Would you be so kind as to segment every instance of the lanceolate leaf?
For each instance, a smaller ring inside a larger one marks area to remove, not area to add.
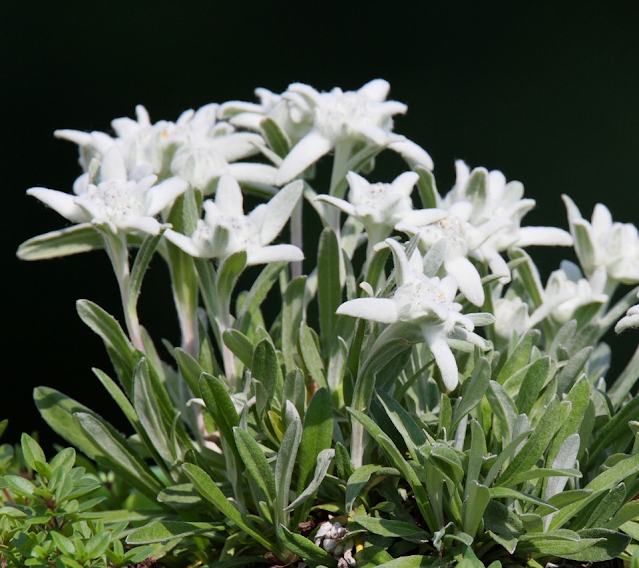
[[[276,499],[276,495],[275,478],[272,470],[262,450],[259,445],[249,433],[238,427],[233,428],[236,445],[242,460],[249,474],[254,480],[262,492],[263,496],[267,503],[274,503]]]
[[[277,456],[275,471],[276,496],[275,511],[276,523],[286,526],[288,523],[289,515],[286,511],[289,501],[289,493],[291,489],[291,482],[302,434],[302,426],[300,418],[296,418],[289,423],[281,443]],[[287,403],[294,409],[291,402]]]
[[[205,522],[162,521],[156,521],[135,530],[127,537],[126,542],[132,545],[148,544],[184,538],[188,536],[209,532],[224,530],[224,525]]]
[[[328,339],[332,338],[337,318],[336,310],[342,301],[342,294],[340,280],[340,249],[335,233],[326,227],[320,236],[317,265],[319,284],[317,293],[319,308],[321,336]],[[328,341],[324,349],[329,347]]]
[[[304,317],[304,295],[307,276],[300,276],[289,283],[283,296],[282,313],[282,351],[287,372],[291,371],[297,366],[294,356],[298,331]]]
[[[20,245],[16,255],[23,260],[40,260],[66,256],[103,248],[104,244],[102,237],[93,226],[86,224],[79,224],[68,228],[47,233],[31,238]]]
[[[325,566],[331,568],[337,568],[338,564],[336,559],[323,549],[316,545],[309,539],[290,531],[284,525],[280,525],[278,529],[278,536],[287,549],[298,555],[307,563],[312,566]]]
[[[389,520],[360,515],[353,515],[353,521],[361,525],[368,531],[378,535],[390,537],[397,537],[420,544],[425,543],[429,541],[429,534],[415,525],[400,521]]]
[[[95,446],[101,450],[96,459],[101,461],[115,472],[120,474],[131,484],[155,502],[158,493],[163,487],[147,465],[127,447],[125,440],[120,436],[112,431],[99,419],[88,413],[79,412],[75,414],[81,427]]]

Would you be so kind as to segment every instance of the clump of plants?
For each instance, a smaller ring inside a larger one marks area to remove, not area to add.
[[[299,567],[542,566],[549,562],[594,562],[631,557],[639,548],[639,399],[630,394],[639,376],[638,353],[619,376],[608,376],[612,350],[602,339],[615,325],[618,331],[639,325],[636,303],[639,279],[639,237],[633,225],[614,222],[604,205],[597,205],[589,222],[566,195],[568,229],[521,226],[534,204],[518,181],[507,182],[502,173],[456,163],[456,185],[444,195],[437,189],[428,152],[393,130],[393,117],[406,111],[404,104],[387,100],[389,84],[376,79],[356,91],[321,92],[297,82],[280,95],[258,88],[258,103],[233,101],[184,112],[176,121],[151,122],[145,108],[137,106],[137,119],[115,119],[112,133],[60,130],[55,135],[79,145],[82,172],[70,193],[39,187],[27,191],[72,224],[26,241],[17,252],[23,260],[37,260],[103,249],[111,262],[122,300],[122,323],[90,300],[77,301],[78,316],[103,339],[114,369],[95,371],[96,378],[128,419],[131,434],[124,434],[77,400],[45,386],[35,389],[35,403],[49,426],[102,469],[130,488],[145,510],[127,529],[111,507],[86,517],[94,503],[76,497],[97,487],[92,477],[73,465],[74,450],[64,450],[48,464],[32,438],[23,437],[23,455],[36,481],[5,474],[2,484],[11,494],[0,511],[5,559],[45,566],[54,550],[63,552],[56,565],[87,566],[99,557],[117,567],[153,556],[161,565],[223,568],[266,565]],[[173,346],[144,329],[136,305],[147,269],[157,256],[168,265],[182,343]],[[528,246],[566,246],[568,259],[543,283]],[[390,149],[406,164],[393,180],[376,178],[375,158]],[[66,533],[49,523],[57,516],[46,504],[53,496],[69,518]],[[243,198],[260,203],[246,214]],[[27,526],[39,528],[23,538]]]

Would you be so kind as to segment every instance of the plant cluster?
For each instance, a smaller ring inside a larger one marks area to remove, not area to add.
[[[634,225],[614,223],[607,208],[598,204],[590,222],[566,196],[569,229],[521,226],[535,202],[523,196],[523,185],[497,172],[456,163],[456,185],[444,196],[437,190],[428,153],[393,130],[393,117],[406,111],[404,104],[387,100],[389,84],[376,79],[356,91],[320,91],[296,82],[280,95],[258,88],[259,103],[233,101],[183,113],[177,121],[151,122],[145,108],[137,107],[137,119],[113,120],[113,134],[61,130],[55,135],[79,144],[82,173],[69,193],[38,187],[27,191],[74,224],[23,242],[17,255],[31,261],[104,248],[112,264],[121,295],[124,325],[92,301],[78,300],[78,315],[104,341],[117,378],[97,369],[94,374],[127,418],[133,434],[126,435],[75,399],[45,386],[35,389],[35,403],[49,426],[89,458],[131,486],[146,504],[147,520],[125,536],[129,546],[157,546],[154,553],[165,565],[375,567],[542,565],[558,559],[591,562],[631,556],[639,546],[639,399],[630,394],[639,374],[639,353],[618,377],[606,377],[612,352],[602,338],[616,323],[619,330],[637,326],[637,287],[621,295],[623,286],[639,284],[639,237]],[[146,269],[155,256],[167,263],[181,335],[180,347],[163,342],[170,360],[139,321],[137,303]],[[527,246],[573,246],[578,264],[565,260],[544,285]],[[403,158],[406,168],[391,183],[373,181],[376,156],[389,149]],[[60,457],[50,466],[36,456],[31,464],[48,488],[63,469],[73,484],[85,478]],[[84,553],[108,546],[101,531],[84,545],[52,535],[52,546]],[[315,253],[303,228],[315,214],[323,226]],[[268,200],[245,215],[244,195]],[[35,490],[12,478],[18,495],[29,499]],[[121,536],[123,528],[105,515],[102,526]],[[38,453],[27,439],[24,455]],[[16,522],[5,507],[2,522]],[[291,240],[279,236],[288,224]]]

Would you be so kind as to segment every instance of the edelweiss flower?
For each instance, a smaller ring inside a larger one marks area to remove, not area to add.
[[[603,268],[597,269],[590,280],[586,279],[577,265],[569,261],[563,260],[560,265],[560,269],[552,272],[548,279],[545,290],[545,300],[555,304],[555,299],[559,297],[564,298],[552,311],[553,317],[563,324],[571,319],[578,308],[591,304],[598,304],[602,305],[608,302],[609,298],[603,291],[605,284],[606,274]]]
[[[238,162],[238,160],[257,154],[259,145],[264,144],[262,137],[255,133],[236,132],[233,126],[225,122],[217,122],[218,104],[209,104],[196,111],[191,110],[183,113],[171,133],[166,136],[165,144],[174,148],[174,153],[170,166],[171,171],[206,193],[211,182],[226,174],[231,175],[240,182],[264,183],[270,185],[274,185],[277,169],[266,164]]]
[[[294,146],[281,165],[277,177],[277,186],[286,183],[298,175],[341,142],[348,140],[387,147],[401,154],[408,161],[432,170],[433,166],[430,156],[415,143],[392,133],[393,122],[391,116],[406,113],[406,105],[395,101],[385,101],[390,87],[387,81],[379,79],[369,82],[356,91],[345,91],[335,88],[329,92],[319,92],[306,84],[292,83],[282,95],[276,95],[263,89],[256,92],[263,102],[259,105],[234,102],[222,105],[222,116],[231,116],[230,120],[235,124],[257,130],[263,117],[273,118],[286,133]]]
[[[469,222],[472,206],[469,202],[456,202],[448,210],[438,209],[429,209],[410,212],[404,216],[405,221],[397,224],[395,229],[414,235],[419,235],[421,248],[428,250],[441,240],[445,240],[446,245],[443,265],[446,273],[454,276],[459,284],[460,290],[470,302],[478,306],[483,305],[485,297],[480,274],[468,257],[472,257],[483,260],[481,248],[493,234],[509,224],[508,220],[499,217],[488,220],[477,227]]]
[[[636,305],[630,308],[629,308],[625,316],[616,324],[615,329],[616,332],[619,333],[629,328],[635,328],[639,327],[639,305]],[[638,295],[639,298],[639,292]]]
[[[187,253],[197,257],[222,259],[236,252],[247,251],[247,265],[263,264],[278,261],[301,261],[304,257],[302,251],[293,245],[284,244],[268,246],[276,237],[285,225],[301,195],[303,186],[301,182],[289,184],[278,192],[267,204],[261,204],[245,217],[243,210],[243,199],[239,183],[231,176],[222,176],[218,184],[214,201],[206,200],[203,204],[205,215],[204,219],[199,221],[193,234],[189,237],[169,229],[164,233],[168,239]]]
[[[461,314],[461,304],[454,302],[458,284],[453,276],[447,276],[441,279],[437,277],[429,277],[424,274],[424,266],[420,253],[416,252],[408,259],[402,246],[392,239],[384,241],[390,246],[395,256],[396,266],[397,288],[392,298],[360,298],[348,301],[339,306],[337,313],[370,320],[391,325],[379,338],[390,335],[416,338],[427,343],[440,370],[445,388],[450,391],[458,385],[458,370],[455,358],[448,343],[451,336],[463,339],[486,349],[485,341],[473,332],[475,323],[483,325],[492,322],[492,317],[487,314]]]
[[[607,274],[613,285],[618,282],[630,284],[639,282],[639,235],[636,227],[629,223],[624,224],[613,221],[609,210],[603,204],[597,204],[594,209],[591,222],[583,219],[578,208],[568,196],[563,196],[568,213],[568,219],[575,242],[575,248],[585,274],[590,278],[599,266],[605,268]]]
[[[520,227],[521,219],[535,204],[534,200],[523,198],[523,185],[516,181],[507,183],[503,174],[497,170],[489,172],[484,168],[476,168],[472,172],[464,162],[456,161],[456,185],[443,199],[438,197],[437,209],[416,211],[407,215],[402,224],[398,224],[396,228],[407,233],[420,235],[422,247],[429,248],[442,237],[448,239],[444,266],[447,272],[454,275],[460,284],[460,290],[474,304],[483,305],[484,297],[480,275],[468,258],[487,263],[493,275],[500,277],[500,283],[510,282],[511,275],[507,264],[500,254],[512,247],[524,247],[534,245],[570,246],[573,242],[571,236],[565,231],[551,227]]]
[[[419,176],[414,172],[406,172],[397,177],[391,184],[379,183],[372,184],[354,172],[350,172],[346,175],[350,188],[347,201],[328,195],[320,195],[316,198],[333,205],[351,216],[360,220],[366,229],[369,244],[374,245],[388,237],[394,227],[408,212],[412,211],[412,203],[410,195]]]
[[[319,526],[314,539],[315,544],[328,552],[338,560],[338,568],[347,568],[356,566],[356,562],[353,556],[352,551],[355,545],[354,539],[350,537],[347,529],[338,522],[325,521]]]
[[[27,192],[55,210],[67,219],[75,223],[106,224],[112,232],[137,230],[151,234],[158,234],[163,227],[155,217],[160,211],[166,207],[187,188],[187,183],[177,178],[171,178],[155,186],[156,175],[149,175],[138,181],[129,180],[123,158],[119,149],[114,146],[107,151],[102,163],[99,167],[98,180],[87,179],[87,184],[73,187],[82,191],[79,195],[73,195],[58,191],[44,188],[31,188]]]

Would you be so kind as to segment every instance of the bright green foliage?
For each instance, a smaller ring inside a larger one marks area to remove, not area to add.
[[[125,547],[124,540],[129,532],[127,516],[136,517],[124,511],[119,515],[103,509],[103,503],[109,499],[104,495],[103,482],[96,474],[90,473],[83,467],[75,466],[76,456],[74,448],[63,449],[48,463],[39,444],[27,434],[23,434],[21,447],[16,452],[8,445],[2,446],[3,461],[0,467],[0,488],[3,492],[3,505],[0,509],[0,562],[13,566],[58,567],[123,567],[140,562],[153,555],[163,553],[162,547],[155,546]]]

